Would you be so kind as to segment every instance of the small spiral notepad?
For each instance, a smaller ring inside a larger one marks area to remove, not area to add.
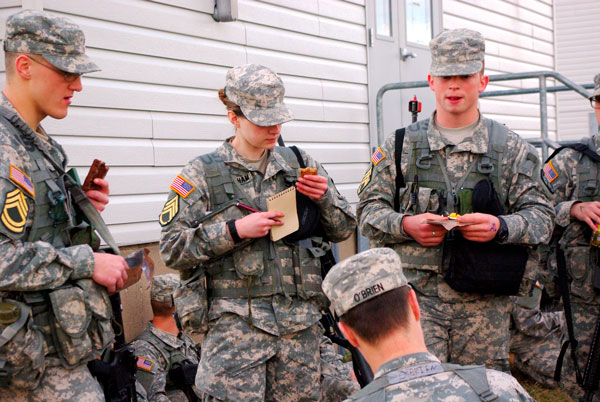
[[[267,199],[267,210],[271,211],[275,210],[283,212],[285,216],[278,219],[285,223],[281,226],[271,226],[270,236],[272,241],[276,241],[298,230],[299,226],[296,203],[296,187],[290,187],[272,196]]]

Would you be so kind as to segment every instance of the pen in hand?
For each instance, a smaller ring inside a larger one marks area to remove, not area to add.
[[[236,205],[237,206],[239,207],[247,210],[254,213],[263,212],[261,211],[260,211],[247,205],[240,202],[237,202]]]

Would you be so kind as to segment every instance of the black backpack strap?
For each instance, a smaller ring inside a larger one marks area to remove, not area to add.
[[[578,343],[574,332],[572,312],[570,300],[569,287],[566,266],[566,259],[563,251],[559,246],[556,248],[558,281],[563,304],[568,333],[568,339],[563,345],[556,363],[554,378],[555,381],[560,381],[562,364],[568,346],[571,350],[571,355],[575,369],[576,381],[581,386],[583,382],[576,354],[576,350]]]
[[[399,193],[399,189],[405,187],[405,183],[401,168],[401,159],[403,148],[403,143],[405,135],[405,128],[401,128],[396,130],[395,135],[395,154],[396,174],[395,187],[394,206],[394,210],[398,212],[400,208]]]
[[[573,149],[582,153],[587,156],[595,162],[600,163],[600,156],[587,145],[582,143],[575,143],[573,144],[569,144],[558,148],[545,160],[544,164],[549,162],[553,157],[563,149],[568,148]]]
[[[289,148],[293,151],[296,156],[296,157],[301,168],[305,168],[306,166],[299,150],[296,146],[290,146]]]

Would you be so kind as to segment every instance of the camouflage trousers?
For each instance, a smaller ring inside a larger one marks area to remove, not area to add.
[[[438,297],[419,294],[418,298],[421,311],[421,322],[428,350],[442,361],[464,365],[476,364],[510,373],[508,360],[509,342],[510,302],[507,296],[492,296],[471,302],[445,303]]]
[[[204,401],[230,400],[259,401],[318,401],[320,397],[320,357],[319,346],[322,334],[317,323],[299,332],[278,336],[272,335],[249,325],[245,320],[234,314],[224,314],[217,321],[209,323],[209,330],[202,344],[202,355],[199,365],[195,383],[198,389],[205,394]]]
[[[344,400],[354,393],[361,389],[359,384],[351,379],[351,363],[346,364],[342,362],[341,356],[336,352],[330,339],[325,336],[322,336],[320,347],[321,373],[321,394],[320,401],[325,402],[335,402]]]
[[[583,376],[591,345],[597,318],[600,311],[600,306],[580,303],[572,299],[571,304],[573,315],[573,323],[575,336],[578,342],[576,353],[579,368],[582,376]],[[584,396],[583,390],[577,385],[574,366],[571,358],[569,349],[566,353],[561,374],[561,380],[560,385],[567,390],[572,397],[578,399]],[[596,393],[594,400],[600,400],[600,393]]]
[[[538,383],[550,388],[559,386],[554,380],[554,372],[563,341],[563,312],[542,312],[537,308],[527,308],[514,303],[511,315],[510,350],[514,357],[513,363],[515,368]]]
[[[98,383],[88,370],[86,364],[73,369],[68,370],[60,366],[50,367],[45,370],[40,383],[36,389],[32,390],[15,389],[15,388],[0,389],[0,401],[26,401],[30,402],[45,401],[54,401],[103,402],[105,400],[103,391]]]

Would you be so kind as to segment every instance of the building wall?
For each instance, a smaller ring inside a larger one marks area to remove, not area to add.
[[[554,53],[553,10],[552,0],[488,0],[484,2],[477,0],[443,0],[443,25],[444,29],[469,28],[481,32],[486,39],[486,71],[488,75],[531,71],[554,70]],[[530,94],[481,99],[480,104],[481,110],[488,116],[504,123],[525,138],[540,137],[539,98],[538,94]],[[539,80],[519,80],[489,84],[487,91],[493,90],[534,87],[539,87]],[[555,95],[548,95],[549,138],[556,138],[556,104]]]
[[[556,57],[557,71],[579,84],[592,83],[594,75],[600,73],[600,43],[597,39],[596,25],[600,19],[600,3],[596,0],[555,0],[556,46]],[[577,140],[590,134],[590,122],[595,123],[595,117],[588,100],[574,93],[558,93],[558,104],[559,108],[558,121],[560,140]]]
[[[259,63],[269,66],[281,75],[286,87],[286,100],[297,118],[283,127],[283,137],[287,144],[297,144],[323,163],[342,193],[352,202],[357,202],[356,189],[366,167],[369,156],[364,0],[343,1],[339,0],[267,1],[239,0],[239,22],[217,23],[212,18],[213,0],[43,0],[43,6],[46,11],[67,16],[80,25],[86,34],[88,53],[102,67],[102,71],[84,77],[84,91],[76,95],[67,120],[45,121],[44,126],[65,148],[70,156],[70,165],[78,168],[83,178],[93,158],[103,159],[110,167],[111,201],[103,215],[120,245],[157,242],[160,231],[157,218],[166,199],[170,183],[189,159],[214,149],[233,132],[216,92],[223,87],[226,70],[233,66],[248,63]]]

